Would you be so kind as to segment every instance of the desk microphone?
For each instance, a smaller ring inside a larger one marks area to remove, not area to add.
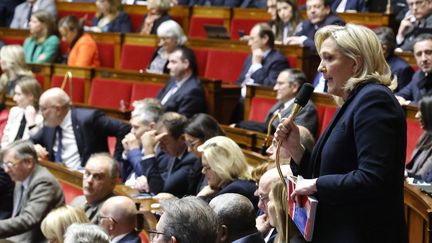
[[[290,114],[290,115],[294,120],[302,108],[306,105],[308,101],[311,97],[314,90],[314,86],[312,84],[308,83],[304,83],[299,92],[296,96],[294,101],[293,108]],[[268,125],[267,135],[266,136],[263,145],[261,149],[261,153],[262,155],[266,155],[266,151],[269,145],[268,142],[270,136],[272,131],[272,124],[274,120],[275,120],[277,116],[280,116],[279,112],[276,112],[273,116]]]

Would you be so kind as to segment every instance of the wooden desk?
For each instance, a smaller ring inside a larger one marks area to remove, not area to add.
[[[428,195],[420,191],[420,189],[416,187],[405,182],[404,187],[404,195],[405,217],[407,224],[408,234],[410,243],[427,243],[431,242],[432,236],[432,228],[431,224],[432,220],[432,198]]]

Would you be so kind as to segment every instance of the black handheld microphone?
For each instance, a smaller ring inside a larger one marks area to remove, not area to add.
[[[294,120],[296,116],[297,116],[300,111],[307,103],[311,97],[314,90],[314,86],[312,84],[308,83],[304,83],[299,92],[296,96],[294,101],[293,108],[290,114],[290,115]],[[269,139],[271,132],[271,125],[276,117],[277,114],[274,114],[269,124],[267,134],[262,147],[261,150],[261,154],[263,155],[267,155],[266,151],[269,145],[268,146]]]

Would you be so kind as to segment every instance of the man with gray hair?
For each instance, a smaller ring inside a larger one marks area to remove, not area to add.
[[[156,226],[156,231],[149,231],[151,242],[173,242],[204,243],[202,242],[210,243],[215,242],[217,238],[217,218],[215,214],[208,204],[201,199],[192,196],[188,196],[180,199],[166,200],[162,202],[163,213],[159,221]]]
[[[159,118],[163,113],[163,108],[159,100],[152,98],[148,98],[136,101],[133,103],[134,109],[130,120],[131,128],[130,133],[126,135],[122,142],[124,150],[120,164],[121,177],[126,186],[135,186],[136,178],[143,175],[143,169],[141,163],[144,156],[144,153],[141,140],[142,135],[146,132],[155,129],[155,126]]]
[[[118,162],[107,153],[98,153],[92,155],[87,162],[83,177],[83,195],[77,197],[71,202],[71,206],[83,208],[91,223],[98,224],[99,222],[99,212],[102,205],[107,199],[113,196],[113,192],[117,179],[119,176]]]
[[[264,240],[261,234],[257,229],[255,225],[255,216],[256,216],[254,207],[250,200],[242,195],[235,193],[225,193],[212,199],[209,204],[216,214],[219,221],[219,227],[218,234],[219,242],[248,243],[264,243]]]
[[[14,242],[28,243],[37,242],[45,242],[45,239],[40,230],[40,223],[45,216],[49,213],[51,209],[64,205],[64,197],[63,192],[55,177],[44,167],[39,165],[36,152],[32,143],[27,141],[19,140],[10,144],[0,152],[0,165],[15,183],[13,210],[12,217],[4,220],[0,220],[0,238],[8,238]]]

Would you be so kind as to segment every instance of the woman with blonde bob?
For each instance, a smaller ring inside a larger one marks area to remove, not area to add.
[[[258,199],[254,194],[256,187],[251,175],[252,167],[247,163],[244,155],[240,147],[230,138],[223,136],[217,136],[208,140],[203,144],[198,147],[198,151],[202,153],[202,172],[206,177],[208,181],[208,185],[197,195],[209,201],[214,197],[224,193],[238,193],[248,198],[253,203],[255,208],[257,208]]]
[[[24,77],[32,77],[34,76],[32,72],[26,63],[25,58],[23,47],[19,45],[6,45],[1,48],[0,53],[0,65],[3,72],[0,77],[0,85],[6,88],[6,93],[12,97],[15,86],[16,81]]]
[[[298,126],[289,118],[280,124],[275,134],[275,139],[282,142],[281,157],[291,156],[291,167],[294,175],[301,175],[305,178],[299,182],[291,197],[306,195],[315,195],[319,202],[316,216],[312,242],[407,242],[407,235],[404,217],[403,188],[406,142],[406,124],[404,112],[389,87],[395,82],[390,79],[391,73],[378,38],[373,31],[363,26],[349,24],[344,27],[336,26],[328,26],[318,30],[315,36],[316,47],[321,58],[321,62],[318,68],[328,82],[328,90],[330,94],[341,97],[343,103],[326,130],[318,140],[312,151],[305,149],[300,142]]]
[[[41,224],[41,230],[43,234],[48,240],[49,242],[64,243],[64,235],[68,227],[74,223],[89,223],[89,220],[82,209],[66,205],[66,206],[58,208],[50,212],[43,220]]]

